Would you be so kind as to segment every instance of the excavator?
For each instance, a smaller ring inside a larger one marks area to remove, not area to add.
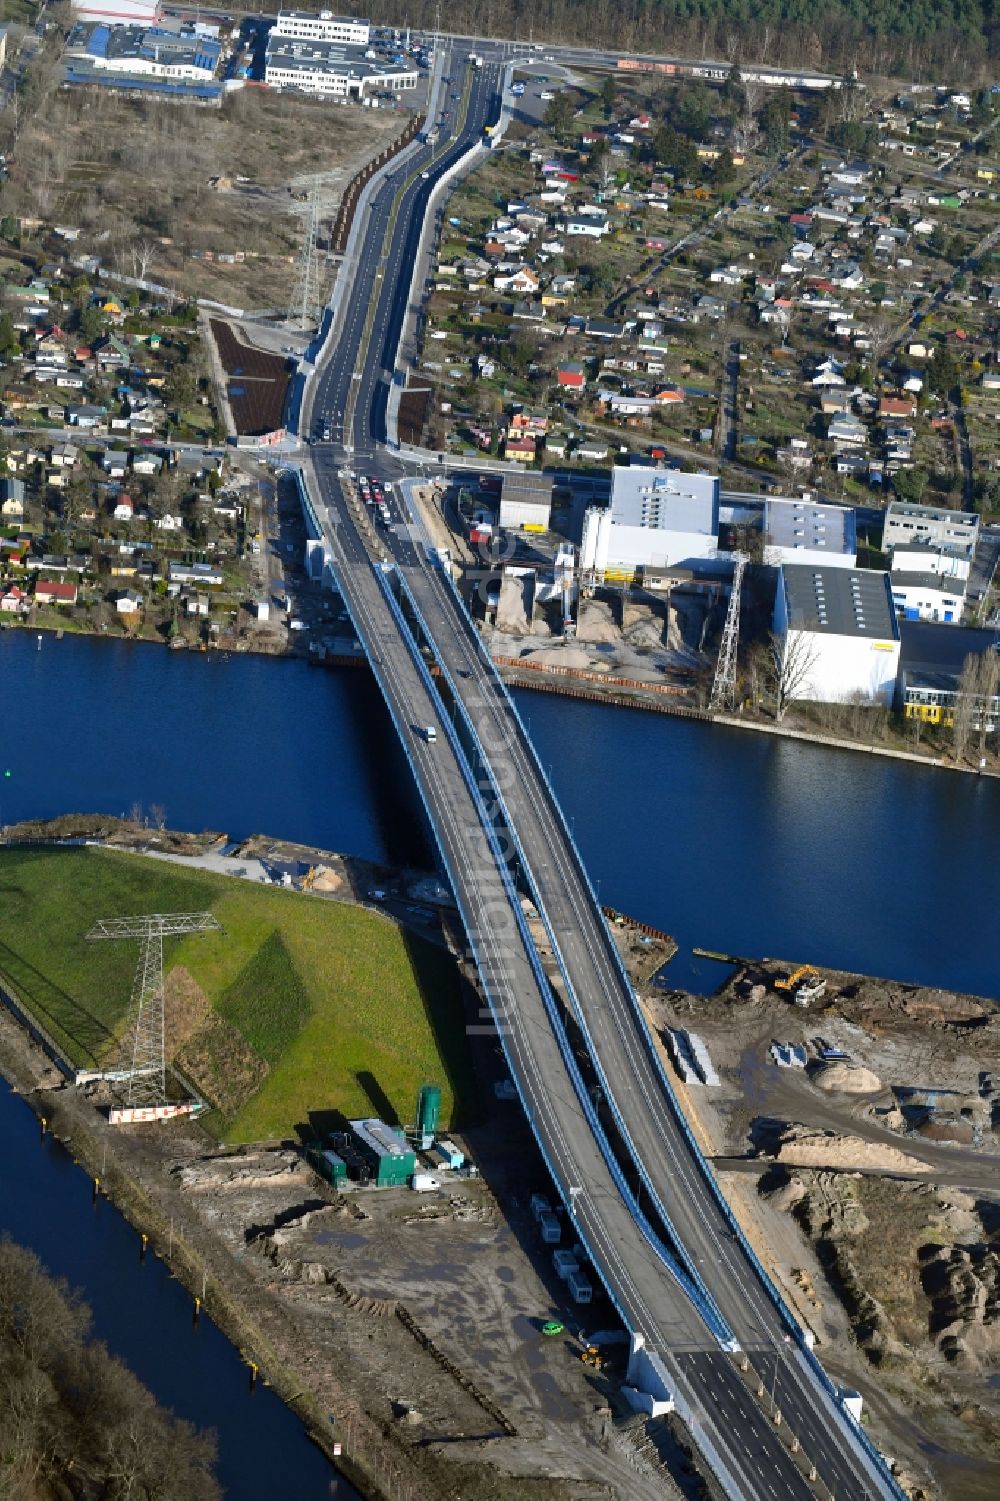
[[[774,980],[774,989],[794,992],[795,1005],[806,1007],[814,1000],[822,996],[826,990],[828,984],[820,976],[815,967],[809,964],[802,964],[789,976]]]
[[[800,980],[804,979],[808,976],[818,977],[818,971],[811,964],[803,964],[794,970],[790,976],[779,978],[774,981],[774,987],[778,990],[792,990]]]

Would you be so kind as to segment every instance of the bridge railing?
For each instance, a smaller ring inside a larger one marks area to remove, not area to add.
[[[440,570],[452,595],[464,630],[508,702],[539,777],[547,791],[553,815],[558,819],[603,929],[607,949],[617,969],[672,1114],[683,1133],[698,1168],[736,1240],[786,1328],[796,1342],[810,1371],[833,1401],[844,1431],[858,1442],[900,1499],[904,1494],[893,1477],[885,1458],[862,1428],[851,1419],[840,1404],[838,1389],[805,1339],[804,1332],[745,1235],[691,1129],[648,1032],[648,1025],[619,951],[607,929],[603,913],[572,832],[567,824],[554,790],[516,706],[473,625],[449,570]],[[597,1053],[585,1026],[580,1026],[587,1040],[592,1060],[617,1121],[617,1109],[607,1088]],[[625,1132],[638,1172],[648,1186],[648,1176]],[[490,762],[473,729],[477,749],[488,768]],[[530,871],[518,841],[518,851],[530,880]],[[494,791],[503,803],[501,790],[494,781]],[[421,622],[428,640],[432,641],[425,622]],[[535,902],[541,915],[545,909],[540,902]],[[456,703],[462,698],[452,687]],[[711,1305],[711,1296],[705,1288],[704,1295]],[[553,939],[553,951],[558,957],[558,947]],[[579,1004],[574,997],[574,1010],[579,1012]],[[505,818],[511,823],[504,803]]]
[[[375,568],[376,576],[401,636],[427,692],[439,710],[439,716],[477,810],[492,853],[559,1050],[591,1132],[626,1207],[648,1243],[686,1296],[691,1294],[688,1278],[675,1262],[643,1214],[610,1147],[558,1017],[555,1000],[530,933],[513,880],[476,779],[426,663],[409,630],[384,568]],[[522,1082],[520,1089],[528,1117],[547,1167],[589,1256],[626,1326],[638,1333],[633,1316],[622,1306],[609,1273],[602,1268],[601,1259],[589,1243],[574,1210],[573,1199],[551,1159]],[[504,1005],[490,994],[489,967],[478,947],[475,918],[467,911],[462,914],[480,976],[487,991],[502,1046],[513,1078],[518,1078],[507,1043]],[[423,787],[410,747],[410,733],[396,722],[418,789]],[[462,888],[457,872],[449,871],[456,898],[462,903]],[[434,813],[421,789],[424,805],[433,827]],[[707,1308],[703,1313],[713,1333],[712,1310]],[[447,856],[442,843],[442,854],[447,864]]]
[[[680,1250],[684,1243],[674,1229],[670,1215],[652,1180],[641,1155],[637,1152],[609,1082],[563,957],[560,944],[551,923],[531,866],[501,788],[491,771],[489,758],[471,716],[444,663],[439,666],[449,683],[456,703],[480,761],[491,782],[491,793],[503,814],[506,833],[512,842],[531,892],[535,907],[544,926],[577,1024],[585,1040],[590,1058],[609,1109],[641,1181],[679,1253],[674,1259],[683,1263],[688,1284],[687,1292],[720,1343],[729,1348],[735,1346],[735,1340],[695,1265]],[[405,577],[400,573],[399,581],[425,639],[431,644],[433,637]],[[569,1046],[562,1020],[553,1008],[553,1025],[558,1028],[560,1041]]]

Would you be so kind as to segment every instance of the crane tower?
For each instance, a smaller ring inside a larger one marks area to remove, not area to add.
[[[709,706],[713,712],[735,708],[736,670],[742,581],[748,558],[739,552],[733,556],[735,565],[730,597]]]

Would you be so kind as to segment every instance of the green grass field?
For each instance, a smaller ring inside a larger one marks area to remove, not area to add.
[[[138,950],[134,942],[85,943],[83,937],[97,917],[211,909],[224,931],[165,942],[165,967],[168,972],[168,1053],[182,1041],[181,1062],[218,1109],[220,1135],[237,1142],[282,1136],[328,1124],[333,1113],[395,1115],[403,1124],[412,1121],[418,1087],[427,1080],[442,1084],[442,1121],[451,1124],[472,1111],[473,1090],[456,971],[442,951],[407,936],[373,912],[307,895],[254,885],[156,860],[107,850],[38,848],[0,851],[0,972],[77,1064],[88,1067],[111,1054],[127,1008]],[[184,1005],[172,1003],[175,984],[183,989]]]

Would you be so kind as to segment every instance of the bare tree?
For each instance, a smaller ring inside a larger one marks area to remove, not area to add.
[[[159,830],[165,829],[167,816],[165,807],[157,803],[151,803],[149,810],[149,815],[155,827]]]
[[[987,734],[991,725],[995,723],[994,701],[997,696],[1000,685],[1000,657],[996,650],[988,649],[979,656],[976,675],[977,683],[976,727],[978,732],[979,759],[981,764],[985,755]]]
[[[974,723],[979,671],[975,655],[967,655],[959,677],[953,709],[952,735],[955,760],[961,762],[965,759]]]
[[[140,281],[146,281],[152,260],[156,250],[155,244],[149,240],[144,238],[133,242],[131,249],[132,275]]]
[[[775,704],[775,719],[780,723],[790,703],[797,698],[805,697],[804,689],[810,677],[817,655],[816,645],[811,635],[803,631],[788,631],[785,636],[772,632],[770,636],[771,671]]]
[[[757,114],[763,94],[763,85],[758,79],[748,79],[744,77],[742,81],[744,93],[744,102],[740,127],[740,138],[746,149],[751,147],[757,135]]]
[[[877,380],[880,363],[899,333],[899,323],[887,313],[877,311],[867,323],[866,328],[870,349],[873,374]]]
[[[751,709],[758,713],[768,683],[771,660],[771,654],[767,644],[761,641],[753,641],[747,649],[742,666],[743,672],[744,692],[749,697]]]

